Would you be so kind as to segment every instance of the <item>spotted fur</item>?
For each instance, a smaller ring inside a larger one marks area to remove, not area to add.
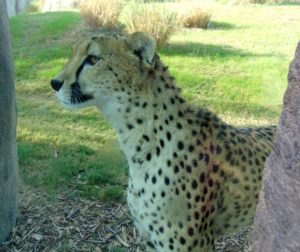
[[[128,204],[136,225],[147,246],[147,250],[164,252],[173,251],[189,251],[204,252],[213,251],[216,237],[238,230],[252,223],[260,189],[264,163],[271,150],[275,127],[249,128],[236,128],[225,123],[213,113],[205,109],[193,107],[183,99],[173,77],[156,53],[156,46],[154,40],[144,33],[136,33],[129,35],[103,32],[86,36],[76,44],[72,58],[51,83],[61,104],[68,108],[95,106],[106,116],[116,131],[121,148],[126,156],[129,164]]]

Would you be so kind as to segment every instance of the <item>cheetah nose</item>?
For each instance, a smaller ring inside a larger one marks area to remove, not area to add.
[[[59,91],[63,84],[63,81],[60,81],[56,79],[52,79],[50,83],[51,83],[52,88],[56,91]]]

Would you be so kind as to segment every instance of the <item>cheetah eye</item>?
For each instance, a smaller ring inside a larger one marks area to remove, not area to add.
[[[102,59],[101,57],[93,55],[88,55],[85,61],[85,63],[91,65],[95,65],[98,61]]]

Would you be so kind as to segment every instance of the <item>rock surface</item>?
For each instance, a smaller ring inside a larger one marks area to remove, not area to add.
[[[291,64],[288,76],[288,87],[284,96],[284,108],[279,123],[274,149],[266,162],[263,181],[263,187],[261,191],[260,198],[256,214],[253,241],[253,251],[266,252],[271,252],[300,251],[300,169],[300,42],[299,42],[294,59]]]

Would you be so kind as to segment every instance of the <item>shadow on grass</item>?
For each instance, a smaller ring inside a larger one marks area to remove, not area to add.
[[[297,2],[293,2],[288,1],[278,4],[275,5],[282,6],[300,6],[300,1]]]
[[[81,144],[65,145],[56,145],[49,143],[22,141],[18,141],[18,150],[20,170],[21,177],[23,181],[31,186],[47,191],[52,196],[59,192],[63,192],[67,194],[71,194],[82,195],[89,198],[99,198],[106,201],[125,200],[125,191],[127,184],[127,179],[128,165],[116,142],[112,140],[103,145],[98,151]]]
[[[219,46],[210,44],[206,44],[191,42],[187,43],[172,43],[161,49],[160,52],[162,55],[169,56],[178,56],[201,57],[212,57],[216,58],[239,57],[265,57],[274,56],[274,54],[260,54],[252,53],[248,51],[241,50],[227,45]]]
[[[240,28],[236,26],[231,23],[225,22],[212,21],[210,24],[210,26],[208,30],[228,30]]]
[[[248,118],[255,117],[255,119],[268,121],[269,120],[273,121],[275,119],[279,118],[281,110],[282,110],[282,106],[278,105],[268,106],[264,106],[259,104],[242,102],[232,102],[226,101],[220,102],[202,99],[201,101],[199,100],[195,102],[202,107],[207,107],[211,110],[217,114],[230,114],[234,117],[239,118],[244,118],[246,122]],[[249,126],[251,123],[249,121]]]

